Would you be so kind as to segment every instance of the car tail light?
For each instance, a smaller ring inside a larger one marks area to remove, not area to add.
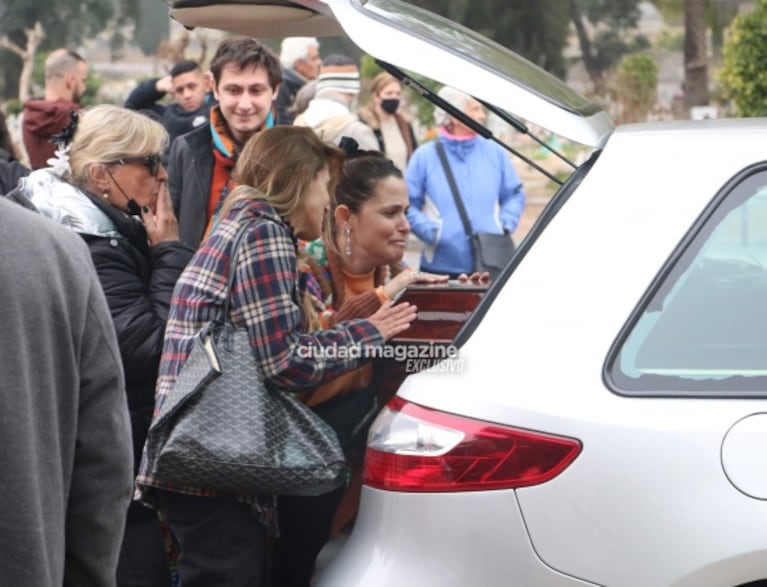
[[[582,446],[579,440],[527,430],[513,428],[447,413],[420,406],[395,397],[385,407],[371,428],[365,460],[364,483],[375,488],[393,491],[422,492],[454,492],[516,488],[544,483],[561,473],[580,453]]]

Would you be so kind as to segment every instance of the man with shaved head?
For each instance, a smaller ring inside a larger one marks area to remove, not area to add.
[[[47,160],[54,156],[56,146],[50,142],[51,136],[60,133],[70,121],[70,112],[80,110],[79,102],[85,92],[88,69],[86,62],[78,53],[69,49],[57,49],[48,56],[45,63],[45,93],[43,99],[30,99],[24,104],[22,126],[23,141],[32,168],[36,169],[47,166]]]

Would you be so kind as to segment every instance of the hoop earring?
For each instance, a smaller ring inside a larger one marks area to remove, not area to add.
[[[344,229],[345,238],[346,240],[345,247],[345,251],[344,251],[347,256],[351,256],[352,252],[351,245],[351,228],[347,225]]]

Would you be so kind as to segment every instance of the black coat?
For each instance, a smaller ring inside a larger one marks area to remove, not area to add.
[[[137,467],[141,459],[141,453],[154,408],[154,391],[162,350],[165,325],[168,315],[171,297],[176,281],[194,253],[192,248],[178,242],[163,242],[149,248],[146,232],[142,223],[92,196],[92,200],[113,222],[124,239],[111,238],[83,235],[89,247],[114,323],[124,368],[126,389],[133,433],[135,463]]]
[[[214,167],[213,140],[209,125],[205,125],[177,138],[171,145],[168,167],[168,183],[175,214],[178,220],[181,241],[195,248],[199,247],[207,225],[207,212]]]
[[[5,150],[0,148],[0,195],[8,193],[16,187],[19,179],[29,174],[31,170],[21,163]]]

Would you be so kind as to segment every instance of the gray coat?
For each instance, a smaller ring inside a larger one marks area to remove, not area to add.
[[[172,143],[168,160],[169,189],[179,227],[180,240],[196,249],[199,245],[207,225],[207,210],[212,179],[214,162],[212,139],[210,125],[206,124],[175,139]]]
[[[14,587],[113,586],[126,512],[132,492],[132,461],[131,436],[120,356],[112,320],[87,247],[78,235],[9,201],[0,198],[0,370],[0,474],[2,478],[0,506],[0,573],[3,583]]]

